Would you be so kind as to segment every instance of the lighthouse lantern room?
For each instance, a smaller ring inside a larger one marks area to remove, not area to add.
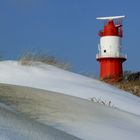
[[[122,54],[121,50],[122,46],[122,39],[123,35],[122,24],[122,18],[126,17],[124,16],[115,16],[111,17],[99,17],[96,19],[100,20],[104,20],[104,29],[100,31],[99,32],[100,40],[100,44],[98,45],[98,49],[99,53],[96,56],[97,61],[100,63],[100,78],[101,80],[105,80],[107,79],[110,81],[118,81],[123,75],[123,69],[122,64],[127,58],[127,56]]]

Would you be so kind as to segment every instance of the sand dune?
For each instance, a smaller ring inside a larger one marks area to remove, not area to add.
[[[7,105],[14,111],[22,113],[27,117],[31,119],[44,125],[48,125],[58,129],[66,132],[74,136],[87,140],[99,139],[102,140],[123,140],[125,139],[130,140],[134,139],[139,140],[140,134],[139,135],[140,125],[140,117],[108,107],[86,100],[75,97],[62,94],[48,91],[30,88],[24,87],[16,86],[1,84],[0,87],[0,102]],[[37,128],[38,130],[38,125]]]

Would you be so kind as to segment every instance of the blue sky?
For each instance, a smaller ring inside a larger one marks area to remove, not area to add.
[[[127,53],[128,59],[124,64],[124,69],[126,70],[139,71],[140,69],[140,28],[140,1],[138,0],[129,1],[127,0],[88,0],[1,0],[0,3],[0,53],[7,59],[15,59],[23,52],[27,50],[32,50],[42,52],[46,52],[51,55],[55,56],[61,60],[68,61],[72,66],[72,70],[79,73],[89,73],[98,74],[99,69],[99,65],[96,60],[95,56],[97,52],[97,44],[99,43],[98,30],[102,29],[102,24],[95,18],[99,16],[126,15],[123,25],[124,23],[124,40],[123,38],[124,53]]]

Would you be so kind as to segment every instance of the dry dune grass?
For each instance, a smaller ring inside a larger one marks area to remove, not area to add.
[[[140,72],[132,72],[128,71],[124,73],[124,76],[121,81],[113,83],[113,85],[121,89],[129,92],[135,95],[140,97]]]
[[[35,62],[41,62],[46,64],[53,65],[60,68],[67,70],[70,70],[71,66],[69,63],[60,61],[55,57],[53,56],[51,56],[45,53],[38,53],[30,52],[26,52],[22,54],[19,58],[19,60],[20,64],[25,65],[32,65],[34,61]]]

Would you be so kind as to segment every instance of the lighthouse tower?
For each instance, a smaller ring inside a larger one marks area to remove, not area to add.
[[[100,31],[99,32],[100,40],[100,44],[98,45],[98,49],[99,53],[96,55],[96,59],[100,64],[100,78],[101,80],[118,81],[123,75],[123,69],[122,64],[127,58],[127,56],[122,54],[121,49],[122,51],[122,39],[123,35],[122,26],[122,18],[126,17],[124,16],[114,16],[112,17],[99,17],[96,19],[100,20],[104,20],[104,29]]]

